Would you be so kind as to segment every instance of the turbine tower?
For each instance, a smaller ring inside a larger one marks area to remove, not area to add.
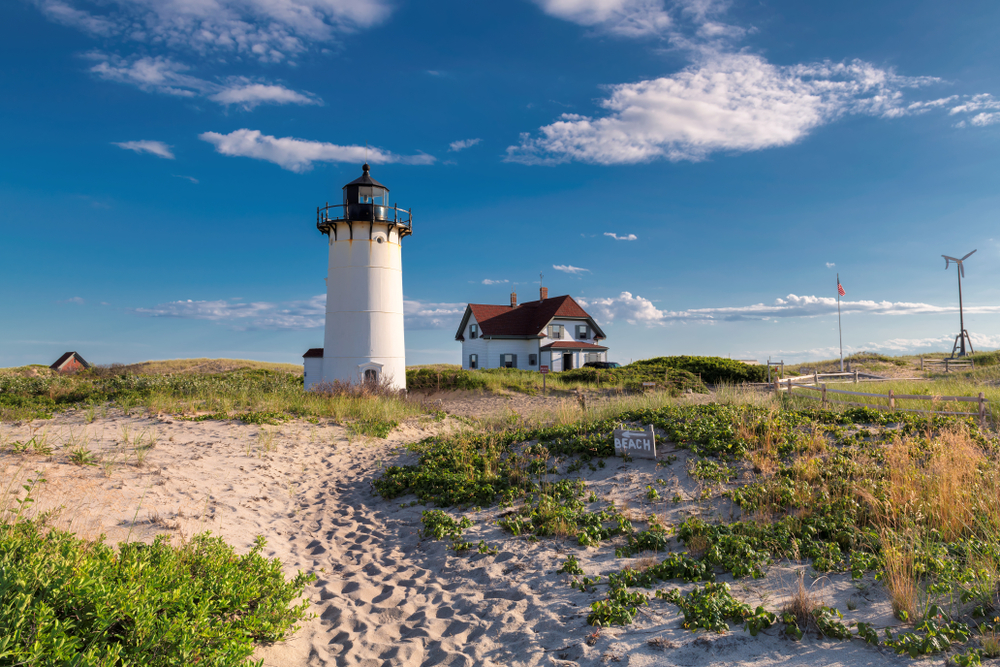
[[[974,350],[968,333],[964,327],[964,314],[963,310],[961,282],[964,275],[964,266],[963,262],[969,257],[977,251],[975,249],[960,259],[944,255],[941,256],[946,259],[946,270],[950,267],[950,262],[954,262],[957,266],[960,313],[960,332],[956,338],[953,348],[952,357],[956,357],[956,351],[959,351],[957,356],[962,357],[966,356],[966,342],[968,340],[969,352],[974,354]]]
[[[388,384],[394,389],[405,390],[406,382],[401,247],[402,239],[412,233],[412,212],[388,203],[389,188],[370,177],[370,166],[365,162],[361,176],[343,187],[343,203],[317,207],[317,228],[329,238],[329,259],[324,347],[313,368],[320,372],[306,371],[306,389],[318,383],[346,382],[353,384]]]

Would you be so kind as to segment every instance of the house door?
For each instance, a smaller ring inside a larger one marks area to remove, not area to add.
[[[563,353],[563,370],[569,370],[573,369],[573,357],[572,353]]]

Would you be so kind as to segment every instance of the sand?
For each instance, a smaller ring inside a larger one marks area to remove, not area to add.
[[[568,540],[515,538],[494,525],[501,510],[466,511],[476,523],[464,538],[496,547],[496,554],[455,553],[443,542],[420,539],[420,505],[410,506],[413,495],[384,502],[370,485],[384,466],[415,459],[402,445],[461,425],[461,420],[410,419],[384,441],[351,437],[341,426],[297,421],[278,426],[126,416],[113,411],[86,424],[81,410],[40,423],[2,426],[0,442],[45,437],[55,448],[51,456],[0,454],[1,481],[36,477],[39,470],[47,481],[37,493],[39,510],[64,506],[56,521],[90,539],[105,533],[109,541],[150,540],[163,533],[178,541],[209,529],[245,553],[258,533],[267,537],[266,555],[280,559],[289,575],[300,569],[317,573],[318,580],[305,591],[315,615],[289,640],[259,649],[256,656],[269,666],[324,665],[593,665],[616,662],[626,665],[901,665],[910,661],[857,641],[837,641],[808,636],[799,643],[783,637],[777,625],[754,638],[737,626],[725,635],[685,631],[675,606],[656,600],[628,627],[597,630],[586,623],[589,604],[604,595],[570,589],[568,575],[555,573],[570,552],[577,555],[587,574],[607,573],[623,566],[609,545],[583,550]],[[692,512],[729,518],[737,511],[725,501],[647,503],[644,499],[646,484],[658,484],[663,497],[698,498],[701,489],[684,473],[686,451],[678,449],[673,465],[656,467],[655,462],[608,460],[604,468],[583,471],[589,487],[600,497],[627,504],[637,520],[652,510],[673,524]],[[774,565],[764,579],[732,582],[735,596],[776,610],[795,587],[800,569],[814,593],[845,612],[845,618],[895,626],[884,592],[870,577],[855,583],[846,575],[819,577],[799,563]],[[80,467],[69,462],[67,451],[84,440],[113,464]],[[154,434],[157,440],[140,467],[122,440]],[[943,665],[942,657],[921,662]],[[849,597],[858,611],[846,611]]]

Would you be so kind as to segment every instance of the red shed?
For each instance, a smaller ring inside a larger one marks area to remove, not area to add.
[[[83,359],[76,351],[64,353],[55,363],[50,366],[51,369],[61,373],[74,373],[87,368],[90,368],[90,364]]]

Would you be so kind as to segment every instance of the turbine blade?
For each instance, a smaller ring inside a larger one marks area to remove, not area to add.
[[[949,267],[949,258],[943,255],[942,255],[946,260],[946,271]]]
[[[973,251],[969,253],[962,258],[963,261],[969,257],[977,251],[978,250],[973,250]]]

